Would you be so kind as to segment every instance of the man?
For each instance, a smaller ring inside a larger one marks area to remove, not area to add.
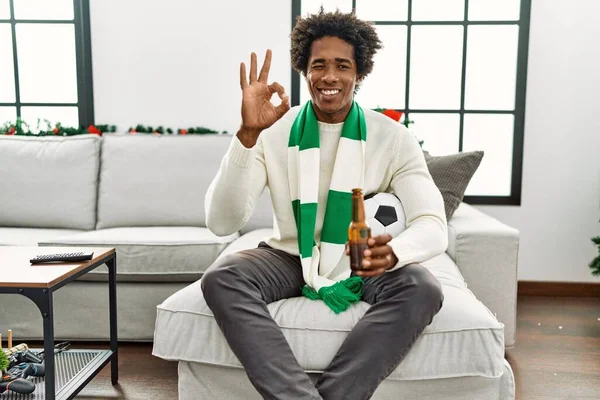
[[[353,100],[358,86],[372,70],[374,54],[381,46],[373,26],[352,14],[326,13],[322,10],[318,14],[299,19],[292,33],[291,63],[305,78],[312,100],[301,107],[289,108],[289,99],[280,83],[267,83],[272,54],[268,50],[259,75],[256,56],[252,53],[248,82],[244,63],[240,67],[240,83],[242,90],[242,123],[206,195],[207,226],[218,236],[237,232],[248,221],[263,190],[269,187],[275,216],[274,234],[255,249],[239,252],[220,259],[207,271],[202,280],[203,294],[232,350],[243,365],[251,382],[265,399],[365,399],[370,397],[380,383],[398,366],[413,344],[441,307],[443,299],[440,285],[428,270],[418,264],[445,251],[447,244],[447,228],[442,197],[432,180],[417,141],[402,125],[379,113],[359,107]],[[304,295],[325,303],[334,311],[341,312],[359,299],[372,305],[349,334],[334,358],[315,385],[299,365],[279,327],[268,312],[267,303]],[[365,194],[392,190],[401,200],[407,217],[407,229],[393,240],[388,234],[370,238],[358,288],[349,268],[348,250],[331,238],[342,236],[350,221],[348,192],[360,186]],[[276,106],[269,101],[276,92],[282,103]]]

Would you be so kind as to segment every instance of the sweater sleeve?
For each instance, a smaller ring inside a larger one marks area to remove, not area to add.
[[[267,184],[267,175],[262,141],[260,137],[255,146],[248,148],[244,147],[236,136],[232,140],[227,152],[221,162],[219,170],[208,188],[205,199],[206,225],[210,231],[219,236],[226,236],[234,233],[242,229],[252,215],[256,204]]]
[[[393,173],[390,185],[392,189],[401,201],[406,215],[406,223],[407,229],[389,243],[398,259],[398,263],[387,272],[392,271],[411,263],[418,263],[423,262],[444,252],[448,246],[447,224],[443,200],[441,193],[433,181],[425,161],[423,153],[416,139],[409,131],[403,129],[395,143],[395,159],[392,165]]]

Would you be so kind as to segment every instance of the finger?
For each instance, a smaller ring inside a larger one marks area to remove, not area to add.
[[[363,259],[362,263],[362,267],[367,270],[387,269],[389,267],[390,261],[388,257],[384,257],[386,258],[381,258]]]
[[[345,248],[345,254],[348,255],[350,254],[349,249],[348,241],[347,243],[346,241]]]
[[[280,105],[275,108],[277,112],[280,117],[284,115],[290,108],[289,101],[289,96],[285,95],[285,90],[282,85],[277,82],[273,82],[269,87],[271,94],[276,92],[282,101]]]
[[[372,237],[368,239],[368,245],[372,247],[375,246],[382,246],[392,240],[392,236],[389,234],[383,234],[381,235],[377,235]]]
[[[243,89],[248,86],[248,83],[246,77],[246,68],[244,63],[242,62],[240,65],[240,87]]]
[[[282,116],[287,113],[288,110],[290,109],[289,98],[286,94],[282,97],[282,101],[280,105],[276,107],[277,114],[281,117]]]
[[[251,58],[250,77],[250,84],[251,84],[257,80],[257,57],[256,55],[253,51],[251,54]]]
[[[261,69],[260,75],[258,79],[261,82],[266,83],[268,79],[268,75],[270,70],[272,56],[272,52],[269,48],[266,53],[265,58],[263,65]]]
[[[285,90],[282,85],[277,82],[274,82],[268,86],[271,93],[277,93],[282,100],[285,94]]]
[[[388,245],[384,245],[382,246],[375,246],[365,250],[364,253],[365,256],[374,258],[385,257],[392,254],[393,253],[393,249]]]
[[[374,270],[361,270],[356,272],[357,275],[364,277],[373,277],[381,275],[384,273],[385,273],[385,269],[378,269]]]

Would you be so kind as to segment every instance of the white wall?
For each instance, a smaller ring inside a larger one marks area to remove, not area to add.
[[[136,0],[91,0],[91,19],[96,122],[116,124],[122,128],[139,123],[176,127],[201,126],[234,132],[240,124],[239,62],[249,60],[250,51],[258,52],[260,62],[267,47],[273,50],[272,79],[281,82],[290,93],[289,37],[291,22],[291,0],[222,1],[174,0],[167,2]],[[562,0],[533,0],[532,9],[524,153],[522,206],[518,207],[482,206],[478,208],[521,230],[520,280],[594,281],[587,265],[596,252],[589,238],[600,233],[600,115],[600,55],[596,41],[600,36],[600,0],[577,0],[567,4]]]
[[[591,236],[600,235],[600,76],[600,52],[597,42],[600,37],[600,0],[577,0],[567,4],[561,0],[533,0],[531,21],[524,147],[522,202],[521,207],[481,206],[477,208],[521,230],[521,244],[519,278],[525,280],[600,282],[599,278],[592,278],[588,264],[597,253],[590,240]]]
[[[156,126],[160,124],[173,127],[204,126],[220,131],[236,132],[240,122],[241,91],[239,85],[239,63],[245,61],[249,72],[250,53],[254,51],[258,54],[260,68],[267,48],[272,48],[273,56],[270,79],[280,82],[290,94],[289,36],[291,28],[291,1],[273,0],[231,1],[169,0],[165,1],[128,0],[91,0],[90,5],[95,113],[97,123],[117,124],[121,130],[138,123]]]

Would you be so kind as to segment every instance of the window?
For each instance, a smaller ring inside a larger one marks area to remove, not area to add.
[[[68,127],[86,126],[94,122],[90,41],[89,0],[0,0],[0,52],[2,59],[0,66],[0,124],[21,118],[34,132],[40,119],[40,129],[45,129],[44,119],[53,124],[59,122]]]
[[[403,117],[415,122],[410,126],[415,135],[424,142],[422,147],[433,155],[444,155],[463,151],[484,150],[485,155],[479,168],[466,191],[465,202],[473,204],[495,204],[520,205],[528,44],[531,0],[292,0],[292,28],[298,15],[317,12],[321,5],[328,11],[356,11],[357,17],[374,22],[384,47],[375,57],[375,67],[358,92],[356,99],[364,108],[390,108],[405,112]],[[292,105],[299,105],[310,98],[304,82],[296,72],[292,70]]]

